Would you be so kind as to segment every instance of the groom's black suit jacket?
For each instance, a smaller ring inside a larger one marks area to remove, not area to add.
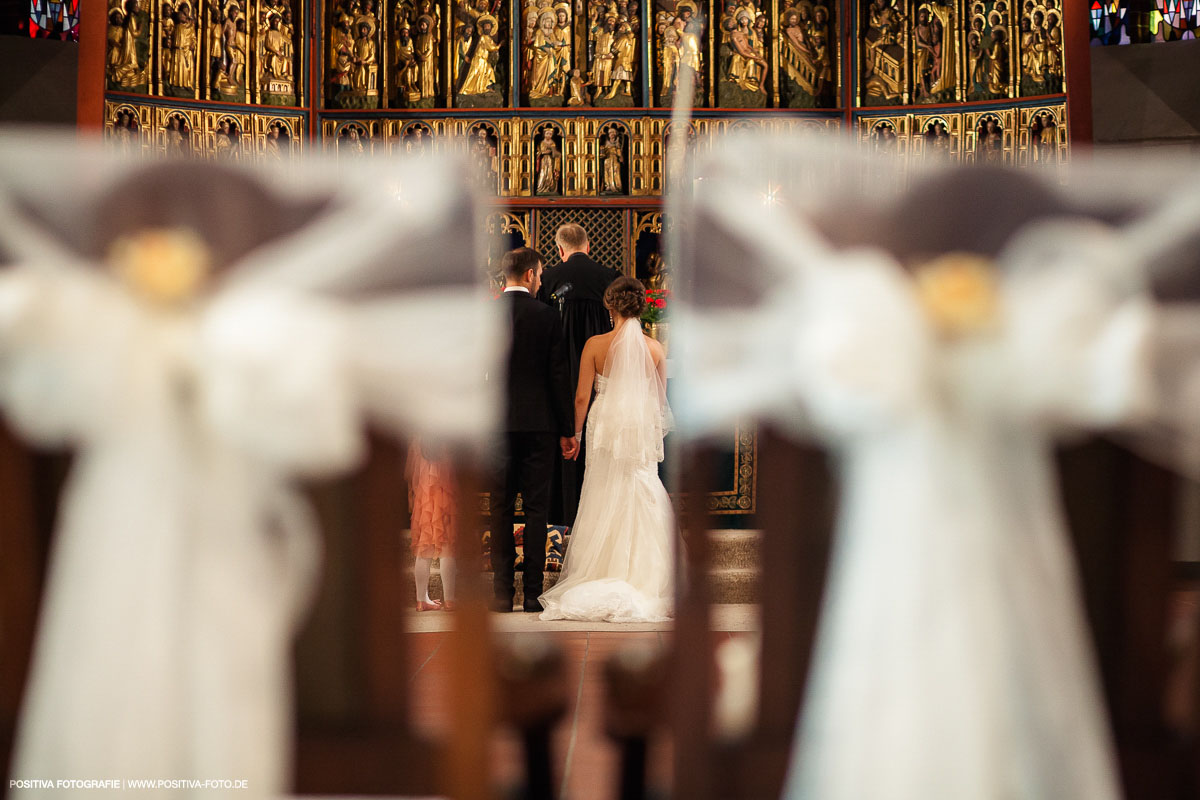
[[[512,323],[512,341],[508,366],[506,431],[511,432],[551,432],[561,437],[574,436],[573,388],[570,384],[569,364],[558,314],[554,309],[525,292],[513,291],[503,294],[510,307]]]

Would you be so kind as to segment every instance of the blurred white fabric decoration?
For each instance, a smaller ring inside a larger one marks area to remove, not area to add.
[[[673,395],[680,433],[694,438],[726,430],[738,418],[753,417],[827,446],[838,458],[841,492],[838,527],[811,675],[785,792],[792,800],[895,800],[1036,798],[1040,800],[1110,800],[1119,796],[1113,752],[1071,553],[1063,528],[1051,455],[1053,440],[1073,431],[1128,428],[1154,421],[1182,431],[1189,421],[1165,407],[1155,370],[1163,349],[1150,289],[1198,218],[1165,230],[1163,223],[1196,202],[1194,170],[1167,183],[1141,172],[1081,170],[1063,185],[1060,173],[937,166],[923,172],[854,154],[841,143],[757,138],[731,141],[698,164],[680,204],[672,348],[678,375]],[[1170,185],[1193,194],[1171,198]]]
[[[0,251],[11,266],[0,270],[0,411],[34,443],[69,445],[77,454],[62,503],[12,774],[15,778],[247,779],[250,797],[279,796],[291,780],[291,640],[309,604],[319,563],[319,536],[292,478],[331,475],[352,468],[363,454],[366,422],[463,447],[482,446],[495,426],[499,392],[484,378],[504,354],[504,326],[478,280],[481,222],[458,164],[443,161],[297,164],[272,172],[194,162],[121,161],[96,146],[9,136],[0,141]]]

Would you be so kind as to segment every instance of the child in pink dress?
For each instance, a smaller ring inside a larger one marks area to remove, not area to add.
[[[455,527],[456,517],[453,473],[448,460],[443,454],[428,451],[417,441],[410,446],[406,471],[410,486],[411,526],[411,545],[414,558],[414,575],[417,611],[453,609],[456,568],[454,558]],[[439,557],[444,603],[431,599],[428,592],[432,560]]]

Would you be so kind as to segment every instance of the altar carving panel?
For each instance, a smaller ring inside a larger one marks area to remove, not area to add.
[[[303,39],[303,4],[295,0],[109,0],[105,84],[108,91],[147,94],[190,100],[212,100],[248,104],[295,106],[304,105],[303,79],[308,58]]]

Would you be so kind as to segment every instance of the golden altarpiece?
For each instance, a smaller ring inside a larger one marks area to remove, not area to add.
[[[658,263],[667,143],[672,134],[670,108],[681,69],[698,72],[687,146],[703,150],[723,133],[741,128],[849,130],[867,147],[911,159],[942,158],[1054,168],[1069,154],[1067,85],[1073,29],[1086,35],[1087,14],[1065,15],[1061,0],[320,0],[109,0],[103,83],[104,126],[117,147],[149,153],[168,151],[215,159],[287,159],[315,147],[351,160],[378,152],[426,153],[456,148],[470,155],[480,186],[496,200],[489,222],[498,251],[521,242],[534,246],[554,264],[553,230],[567,219],[585,224],[599,260],[643,277]],[[732,514],[754,510],[754,435],[738,435],[729,494],[713,498],[713,508]]]

